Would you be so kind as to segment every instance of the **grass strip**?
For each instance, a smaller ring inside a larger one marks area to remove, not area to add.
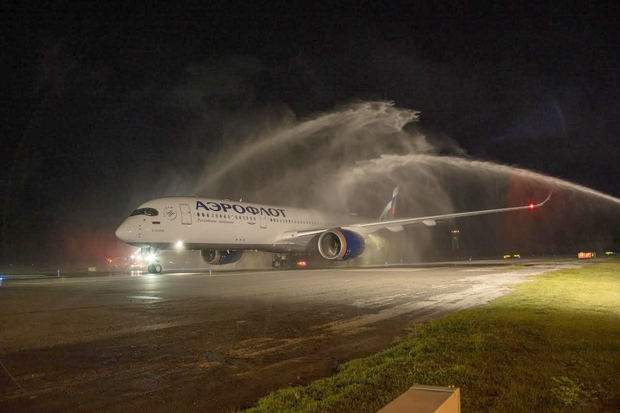
[[[248,412],[375,412],[415,384],[423,384],[460,387],[463,412],[493,411],[502,412],[608,411],[616,412],[620,404],[620,262],[615,260],[603,263],[590,264],[578,269],[564,269],[535,277],[534,281],[515,285],[513,293],[495,300],[488,306],[454,313],[437,320],[415,324],[407,337],[383,352],[343,364],[336,375],[315,381],[307,385],[278,390],[261,399]]]

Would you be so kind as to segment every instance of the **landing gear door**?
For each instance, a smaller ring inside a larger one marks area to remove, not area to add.
[[[190,208],[188,204],[179,204],[181,213],[182,220],[182,224],[188,225],[192,224],[192,216]]]

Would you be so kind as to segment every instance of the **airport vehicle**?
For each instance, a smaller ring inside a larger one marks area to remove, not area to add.
[[[141,268],[142,264],[140,260],[141,257],[134,255],[128,257],[123,256],[115,257],[107,257],[106,260],[107,265],[107,269],[111,271],[125,271],[137,269]]]
[[[582,252],[578,252],[577,257],[578,255],[578,259],[591,259],[596,258],[596,253],[594,252],[589,251],[585,252],[581,251]]]
[[[320,256],[323,260],[334,261],[348,260],[363,253],[366,236],[383,228],[395,232],[402,231],[404,225],[419,224],[433,226],[446,219],[532,209],[542,206],[549,200],[551,194],[543,201],[537,204],[532,203],[521,206],[408,218],[394,218],[398,193],[397,188],[378,219],[363,218],[358,216],[328,213],[321,211],[192,197],[175,197],[159,198],[143,203],[126,218],[116,230],[116,237],[131,245],[142,248],[143,253],[150,261],[149,272],[161,272],[163,268],[156,258],[156,251],[173,248],[199,250],[204,261],[213,265],[219,265],[233,263],[241,259],[244,250],[257,250],[283,254],[299,254],[303,256]]]

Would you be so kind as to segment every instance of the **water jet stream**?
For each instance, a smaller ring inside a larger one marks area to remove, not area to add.
[[[527,204],[531,201],[541,201],[553,190],[554,197],[535,218],[518,215],[479,221],[468,232],[486,240],[488,251],[491,244],[525,245],[536,233],[539,250],[556,251],[547,245],[555,245],[556,240],[566,244],[565,250],[572,251],[584,242],[605,246],[617,238],[620,199],[581,185],[522,168],[468,158],[456,143],[445,137],[428,137],[417,129],[418,111],[396,107],[392,102],[357,102],[305,120],[290,122],[289,118],[281,127],[247,137],[210,159],[201,178],[195,186],[194,193],[260,202],[353,213],[374,218],[378,216],[396,184],[401,186],[398,204],[398,216],[411,217]],[[408,249],[431,250],[443,239],[444,230],[438,229],[433,233],[420,231],[414,236],[398,241],[403,244],[415,244]]]

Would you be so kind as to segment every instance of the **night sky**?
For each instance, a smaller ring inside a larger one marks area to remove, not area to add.
[[[182,8],[177,1],[143,6],[99,2],[61,3],[3,3],[2,65],[4,76],[2,115],[3,122],[0,181],[2,254],[0,263],[46,263],[74,259],[77,254],[89,259],[114,254],[113,228],[139,203],[153,197],[177,194],[184,186],[171,184],[201,172],[205,157],[227,145],[224,136],[236,119],[258,119],[286,108],[302,118],[357,100],[387,100],[421,112],[419,127],[423,132],[452,138],[472,157],[518,166],[576,182],[619,198],[620,194],[620,48],[618,3],[585,2],[581,7],[518,3],[508,6],[464,6],[462,2],[412,2],[406,6],[365,3],[318,4],[250,2],[246,4],[212,1]]]

